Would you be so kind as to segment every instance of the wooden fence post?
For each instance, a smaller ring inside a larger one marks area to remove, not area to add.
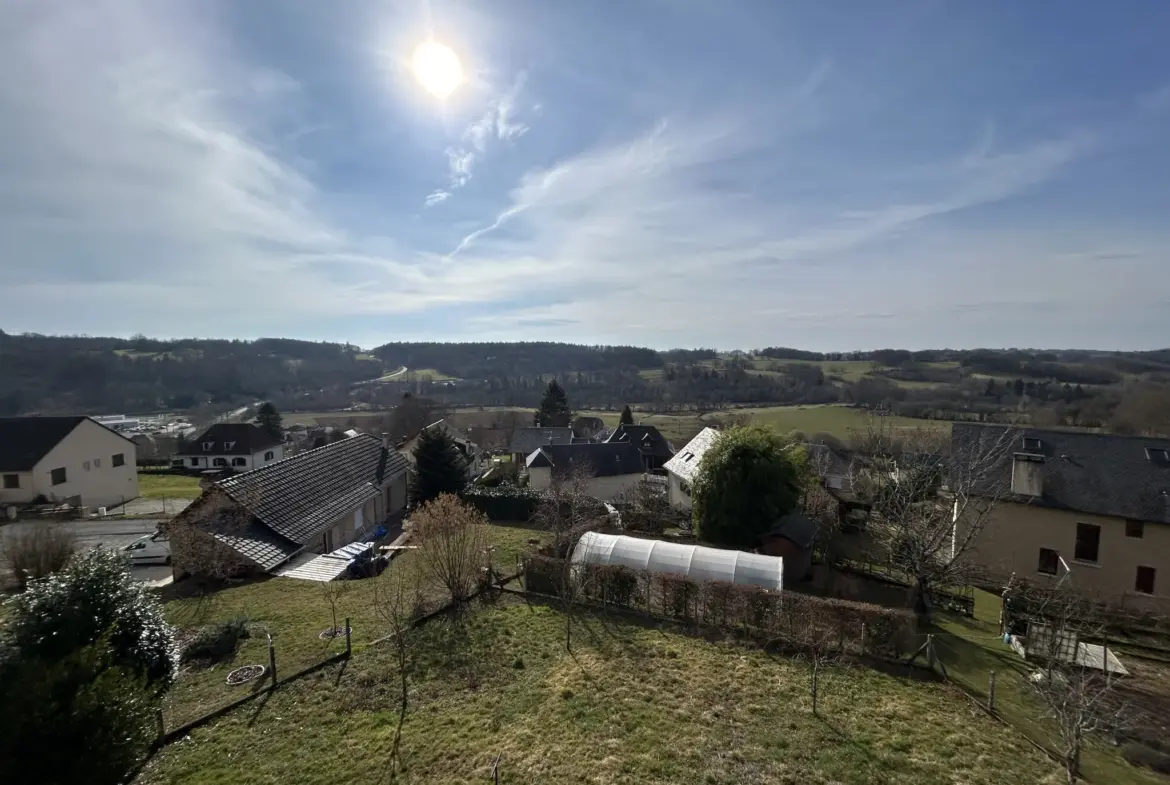
[[[989,674],[988,699],[988,710],[995,712],[995,698],[996,676],[995,671],[991,670]]]
[[[351,640],[350,617],[346,617],[345,622],[346,652],[347,659],[351,654]]]
[[[491,773],[493,780],[493,785],[499,785],[499,765],[502,754],[502,752],[497,754],[497,756],[493,764]]]
[[[156,711],[156,715],[158,727],[158,736],[160,739],[164,736],[166,731],[165,724],[165,719],[163,710],[160,706]]]
[[[928,634],[926,644],[928,665],[931,670],[934,670],[935,666],[935,652],[933,644],[933,634]]]
[[[277,680],[276,657],[274,643],[270,634],[268,636],[268,643],[269,663],[272,679],[271,686],[275,688]]]

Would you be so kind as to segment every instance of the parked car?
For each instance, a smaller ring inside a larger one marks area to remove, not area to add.
[[[142,537],[123,549],[133,564],[160,563],[168,566],[171,560],[169,542],[166,534],[162,532],[156,532],[155,534]]]

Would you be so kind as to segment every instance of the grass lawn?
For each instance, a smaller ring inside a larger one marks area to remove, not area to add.
[[[431,381],[433,382],[454,380],[458,378],[434,369],[411,369],[393,380],[398,381]]]
[[[564,618],[556,609],[504,595],[495,605],[480,607],[459,627],[438,619],[418,629],[413,640],[409,707],[402,733],[402,781],[416,783],[484,783],[498,755],[503,783],[787,783],[932,785],[942,783],[1056,783],[1060,777],[1052,763],[1009,728],[975,712],[948,686],[890,676],[866,669],[830,670],[824,675],[820,718],[810,713],[807,666],[757,650],[598,615],[580,615],[573,623],[573,654],[564,649]],[[223,783],[389,783],[386,769],[397,718],[396,669],[388,646],[359,651],[344,668],[337,666],[290,685],[203,728],[162,751],[139,775],[141,784],[208,785]]]
[[[996,707],[1001,716],[1039,743],[1047,742],[1051,729],[1026,680],[1031,668],[1001,640],[998,631],[999,598],[987,592],[975,590],[975,618],[943,617],[938,622],[937,649],[951,679],[963,684],[985,701],[989,672],[994,669],[997,675]],[[1117,749],[1098,742],[1091,745],[1083,755],[1081,774],[1091,782],[1112,785],[1152,785],[1167,781],[1152,772],[1132,766],[1122,759]]]
[[[199,478],[194,476],[164,474],[155,472],[138,472],[139,495],[144,498],[175,498],[194,499],[200,495]]]
[[[210,595],[168,601],[165,607],[169,621],[185,631],[243,616],[250,621],[254,635],[243,642],[232,661],[209,668],[185,670],[167,697],[163,711],[168,729],[176,727],[242,695],[248,686],[230,687],[225,684],[226,674],[239,666],[268,663],[266,632],[272,636],[276,647],[278,677],[311,665],[344,649],[344,640],[321,640],[317,634],[333,626],[332,609],[322,587],[318,582],[281,578],[273,578],[221,590]],[[351,617],[353,647],[360,649],[386,632],[373,604],[375,587],[394,572],[414,569],[414,552],[406,551],[381,577],[333,583],[343,592],[337,601],[338,626],[343,626],[345,616]],[[514,573],[520,553],[528,547],[527,539],[543,534],[528,528],[494,525],[489,527],[494,563],[500,572]]]

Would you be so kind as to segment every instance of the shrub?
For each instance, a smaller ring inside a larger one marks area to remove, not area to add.
[[[22,656],[12,648],[0,653],[0,782],[30,785],[58,785],[62,783],[86,783],[90,785],[116,785],[124,782],[146,752],[156,733],[155,716],[157,701],[152,690],[131,672],[114,665],[107,641],[99,641],[55,660]]]
[[[587,596],[600,600],[605,603],[629,608],[638,588],[638,576],[636,572],[622,565],[582,565]]]
[[[117,552],[100,549],[73,556],[64,569],[45,578],[31,583],[25,591],[9,600],[8,641],[19,658],[59,661],[103,639],[109,648],[111,664],[143,678],[154,687],[165,688],[172,679],[177,655],[172,628],[166,622],[159,601],[130,576],[126,563]]]
[[[1170,774],[1170,756],[1164,753],[1143,744],[1135,742],[1130,742],[1122,746],[1122,754],[1125,760],[1134,766],[1143,766],[1162,774]]]
[[[562,571],[565,565],[563,560],[546,556],[529,554],[525,557],[523,562],[524,580],[525,590],[538,593],[552,595],[559,595],[561,589]]]
[[[661,575],[661,582],[662,606],[665,614],[680,619],[693,619],[692,604],[697,592],[698,584],[684,577],[675,575]]]
[[[420,567],[429,580],[446,590],[453,602],[460,603],[470,598],[486,563],[488,543],[484,526],[488,522],[481,511],[450,494],[444,494],[426,504],[413,515],[412,523],[420,543],[418,554]]]
[[[4,539],[4,554],[5,560],[15,576],[20,589],[24,590],[30,581],[38,580],[63,569],[76,549],[76,540],[73,534],[63,526],[47,524],[34,524]]]
[[[464,488],[460,493],[462,500],[478,509],[493,521],[529,521],[545,498],[545,494],[540,490],[529,488],[523,488],[513,485],[502,485],[495,487],[486,487],[473,485]]]
[[[245,617],[238,617],[202,629],[184,648],[181,655],[181,661],[185,663],[196,661],[219,662],[233,657],[241,641],[250,637],[248,621]]]

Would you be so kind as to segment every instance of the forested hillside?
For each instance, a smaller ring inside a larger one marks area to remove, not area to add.
[[[537,342],[491,343],[390,343],[364,353],[358,346],[279,339],[247,341],[127,339],[0,334],[0,414],[83,412],[139,412],[163,409],[225,408],[263,398],[289,410],[335,410],[362,404],[375,408],[394,407],[406,392],[423,394],[449,406],[535,406],[549,378],[559,379],[575,407],[609,409],[632,403],[644,411],[704,411],[744,405],[841,403],[915,418],[1008,421],[1101,428],[1127,433],[1170,433],[1170,351],[1120,352],[1001,350],[886,350],[824,353],[781,347],[722,353],[712,349],[657,350],[630,346],[592,346]]]

